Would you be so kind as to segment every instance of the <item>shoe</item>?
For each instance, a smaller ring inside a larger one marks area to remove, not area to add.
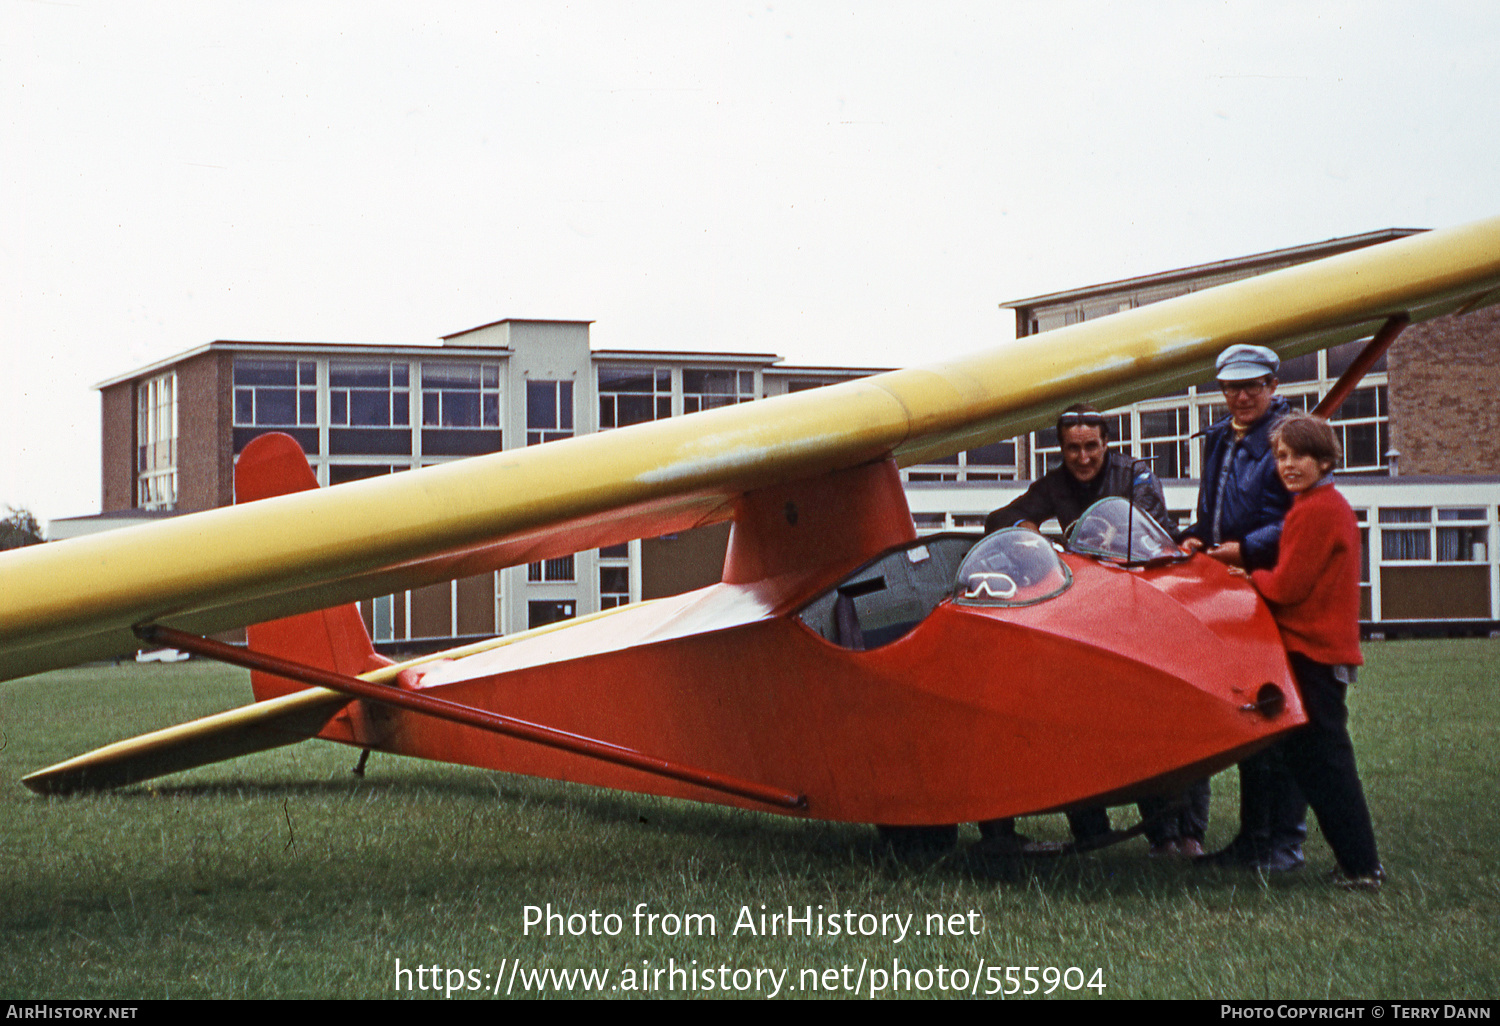
[[[1179,842],[1173,838],[1159,843],[1152,845],[1147,856],[1154,859],[1176,857],[1182,853]]]
[[[1283,873],[1296,871],[1305,867],[1305,859],[1300,845],[1288,845],[1274,849],[1252,867],[1264,873]]]
[[[1348,875],[1341,869],[1335,869],[1330,875],[1334,883],[1345,890],[1358,891],[1379,891],[1386,877],[1382,866],[1377,865],[1372,872],[1360,875]]]
[[[1253,843],[1241,837],[1236,837],[1229,845],[1215,852],[1201,855],[1195,858],[1195,864],[1230,868],[1255,868],[1259,861]]]
[[[1177,843],[1177,853],[1179,857],[1196,860],[1205,856],[1205,850],[1200,840],[1193,838],[1180,838]]]
[[[1250,844],[1237,839],[1224,849],[1195,859],[1195,863],[1230,868],[1251,870],[1267,873],[1282,873],[1300,870],[1306,864],[1300,844],[1289,844],[1268,851],[1258,850]]]

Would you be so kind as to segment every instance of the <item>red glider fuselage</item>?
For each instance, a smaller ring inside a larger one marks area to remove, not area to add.
[[[723,583],[465,658],[432,662],[402,675],[402,687],[806,796],[807,809],[791,813],[820,819],[897,824],[964,822],[1175,793],[1189,782],[1233,764],[1304,720],[1276,627],[1255,592],[1206,556],[1159,567],[1129,568],[1066,553],[1072,586],[1034,605],[991,609],[941,600],[892,640],[862,651],[828,639],[801,614],[844,581],[869,575],[872,557],[910,561],[936,542],[915,537],[895,467],[886,463],[745,497],[737,516]],[[320,735],[388,752],[626,790],[763,809],[756,801],[408,711],[356,701]]]

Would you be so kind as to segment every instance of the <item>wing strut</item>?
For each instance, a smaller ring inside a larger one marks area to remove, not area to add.
[[[1389,318],[1311,413],[1326,420],[1331,417],[1378,359],[1383,355],[1399,334],[1409,323],[1409,317],[1402,312]]]
[[[240,648],[163,626],[148,625],[135,628],[136,636],[151,643],[175,648],[253,670],[257,670],[382,704],[551,747],[787,809],[807,809],[807,797],[645,754],[635,750],[427,695],[383,685]]]

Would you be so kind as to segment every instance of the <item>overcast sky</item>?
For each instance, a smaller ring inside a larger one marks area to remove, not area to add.
[[[417,343],[503,317],[594,319],[594,347],[772,351],[796,362],[895,366],[928,361],[1012,338],[1008,299],[1388,227],[1440,227],[1500,214],[1500,5],[1485,2],[887,3],[781,2],[195,3],[0,0],[0,504],[27,505],[44,519],[99,511],[99,381],[215,339]]]

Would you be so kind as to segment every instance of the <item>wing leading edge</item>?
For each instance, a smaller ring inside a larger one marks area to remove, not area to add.
[[[1388,317],[1405,312],[1414,321],[1500,301],[1500,217],[1466,226],[1418,235],[1031,337],[964,357],[825,388],[344,485],[6,553],[0,560],[0,680],[136,649],[132,625],[155,622],[202,634],[589,548],[729,519],[740,493],[893,456],[906,466],[1033,429],[1079,398],[1114,406],[1204,378],[1221,348],[1240,341],[1268,345],[1289,356],[1369,335]]]

